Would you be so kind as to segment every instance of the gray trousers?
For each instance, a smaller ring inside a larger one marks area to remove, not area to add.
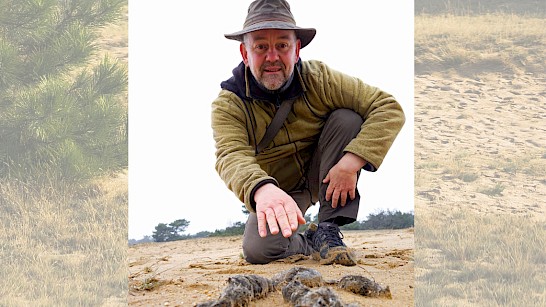
[[[358,191],[354,200],[347,199],[347,204],[343,207],[339,205],[335,209],[331,207],[331,201],[325,201],[327,185],[322,183],[328,172],[341,158],[344,154],[343,150],[354,137],[359,133],[363,120],[357,113],[347,109],[340,109],[331,113],[324,126],[307,174],[306,187],[300,191],[287,191],[294,199],[304,215],[308,208],[319,200],[319,222],[327,221],[335,221],[339,226],[355,221],[357,216],[360,198]],[[281,232],[272,236],[267,225],[267,236],[263,238],[259,236],[257,226],[257,217],[255,213],[250,213],[245,228],[243,242],[243,251],[246,261],[255,264],[263,264],[297,254],[310,255],[314,250],[310,244],[301,233],[294,233],[290,238],[284,238]]]

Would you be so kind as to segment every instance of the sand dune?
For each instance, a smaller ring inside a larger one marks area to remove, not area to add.
[[[316,269],[327,279],[340,279],[343,275],[356,274],[367,277],[391,289],[392,299],[364,297],[340,290],[336,291],[345,303],[358,303],[362,305],[387,306],[413,306],[413,261],[414,240],[413,229],[365,231],[344,231],[345,243],[354,249],[358,259],[358,266],[350,267],[335,265],[322,265],[306,256],[296,256],[266,265],[252,265],[241,259],[241,237],[206,238],[162,243],[149,243],[136,245],[129,248],[128,256],[130,273],[128,303],[133,306],[161,305],[166,306],[192,306],[218,297],[225,286],[227,277],[238,274],[255,274],[270,278],[275,274],[295,266],[301,266]],[[252,306],[291,306],[284,302],[280,290],[272,293],[266,298],[253,302]]]

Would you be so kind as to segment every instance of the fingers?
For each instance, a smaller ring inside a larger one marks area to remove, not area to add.
[[[265,211],[266,218],[271,234],[275,235],[279,233],[279,229],[277,223],[277,221],[275,213],[272,208],[267,208]]]
[[[306,221],[300,209],[298,207],[298,211],[297,218],[298,224],[305,224],[306,222]]]
[[[332,197],[334,193],[335,188],[333,184],[331,183],[329,183],[327,188],[325,196],[325,200],[328,201],[332,200]]]
[[[304,224],[307,222],[306,221],[300,209],[295,202],[292,206],[285,207],[289,221],[292,232],[296,231],[298,229],[298,225],[300,224]],[[293,214],[291,213],[294,212]]]
[[[266,228],[266,214],[263,212],[257,212],[256,215],[257,213],[258,230],[260,237],[266,237],[267,233]]]
[[[266,226],[267,224],[272,235],[275,235],[282,231],[283,236],[289,238],[292,234],[292,232],[296,230],[298,226],[298,215],[295,210],[291,210],[289,213],[285,211],[284,207],[279,204],[273,208],[269,207],[262,211],[257,212],[258,230],[260,237],[267,237],[267,231]],[[301,211],[299,214],[301,215]]]
[[[328,173],[325,178],[322,182],[324,183],[328,183],[330,180],[330,174]]]
[[[325,194],[325,201],[331,201],[331,205],[334,209],[338,207],[338,205],[345,206],[349,199],[353,201],[356,197],[356,192],[357,174],[341,172],[334,166],[327,174],[322,182],[328,185]]]
[[[277,235],[280,231],[284,237],[289,238],[298,228],[299,224],[305,224],[305,220],[302,213],[294,199],[284,191],[273,185],[263,185],[256,193],[254,197],[256,201],[256,213],[258,225],[258,232],[261,237],[267,237],[267,226],[272,235]]]
[[[345,206],[347,201],[347,197],[348,193],[344,192],[343,192],[340,194],[341,198],[341,206]]]
[[[294,206],[285,206],[284,210],[285,209],[288,220],[288,222],[291,232],[296,231],[298,227],[298,212],[301,216],[301,212],[297,206],[294,209]]]
[[[330,193],[328,192],[329,188],[328,187],[326,195],[326,199],[328,202],[330,197],[332,201],[332,208],[337,208],[338,205],[345,206],[347,203],[349,199],[354,200],[356,196],[355,188],[348,191],[344,191],[340,188],[332,189],[334,191]]]
[[[331,196],[332,202],[332,208],[337,208],[338,200],[339,200],[339,196],[340,196],[338,191],[334,190]]]
[[[267,235],[266,225],[269,225],[270,232],[274,235],[278,233],[279,231],[275,213],[272,208],[267,208],[266,210],[255,213],[257,214],[258,230],[260,237],[266,237]]]

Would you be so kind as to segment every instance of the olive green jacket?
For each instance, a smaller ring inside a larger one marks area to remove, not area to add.
[[[299,187],[314,150],[324,124],[330,112],[342,108],[350,109],[361,115],[364,121],[360,132],[343,151],[354,153],[369,162],[363,169],[374,171],[378,169],[398,133],[404,124],[405,118],[400,105],[392,96],[355,78],[336,71],[317,61],[300,61],[296,67],[293,82],[297,82],[296,99],[286,121],[269,146],[262,153],[256,153],[256,147],[262,138],[276,111],[279,101],[274,102],[257,99],[249,87],[251,75],[248,69],[244,69],[244,75],[235,75],[229,80],[238,79],[243,88],[237,94],[230,90],[222,89],[212,105],[211,123],[216,144],[216,169],[222,179],[252,213],[254,209],[253,190],[265,181],[270,181],[288,192]]]

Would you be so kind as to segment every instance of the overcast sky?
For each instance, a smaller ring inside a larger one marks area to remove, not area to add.
[[[176,0],[146,1],[130,0],[129,5],[129,238],[139,239],[146,235],[151,235],[157,223],[168,223],[181,218],[191,221],[187,233],[221,229],[245,218],[241,211],[241,203],[227,188],[214,169],[215,150],[210,123],[210,105],[220,91],[220,82],[230,77],[232,69],[241,62],[238,43],[224,38],[223,34],[241,30],[250,1],[180,1]],[[402,0],[372,1],[329,1],[291,0],[290,4],[297,23],[300,27],[315,27],[318,33],[312,43],[299,53],[302,60],[321,60],[331,67],[358,78],[395,96],[405,110],[406,123],[379,170],[374,173],[362,172],[359,187],[362,198],[358,219],[363,220],[370,213],[385,209],[407,212],[413,209],[413,2]],[[316,213],[317,205],[308,212]]]

